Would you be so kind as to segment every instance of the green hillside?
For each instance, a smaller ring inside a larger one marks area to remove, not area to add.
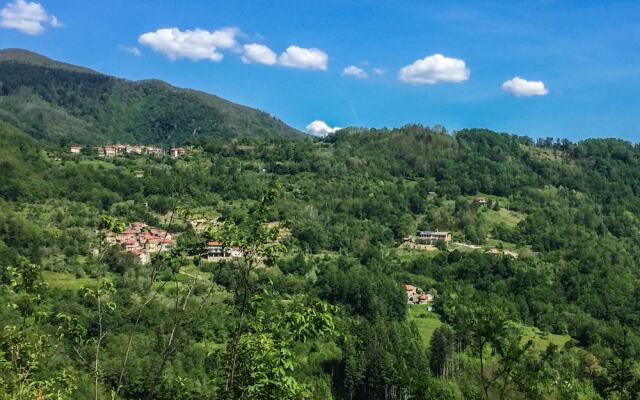
[[[344,129],[323,139],[272,134],[256,135],[232,129],[233,118],[221,117],[229,131],[184,136],[189,151],[182,156],[73,154],[60,145],[74,129],[95,128],[84,139],[128,140],[117,136],[129,124],[147,128],[162,117],[163,100],[170,99],[175,113],[221,111],[217,101],[245,116],[241,108],[203,94],[175,89],[159,82],[131,83],[93,73],[41,66],[42,59],[31,57],[29,62],[0,62],[13,84],[3,86],[3,119],[0,129],[0,305],[0,398],[115,399],[387,399],[634,399],[640,394],[640,146],[617,139],[594,139],[577,142],[529,138],[475,128],[449,133],[414,124],[395,129]],[[419,230],[448,231],[453,239],[422,246],[403,239]],[[409,305],[405,284],[433,297],[429,304]],[[167,143],[182,131],[175,125],[156,137]],[[27,118],[19,108],[42,110],[43,118]],[[162,246],[153,232],[164,232]]]
[[[11,306],[0,310],[4,330],[0,334],[0,395],[22,387],[35,398],[39,391],[68,400],[112,396],[118,399],[198,399],[247,398],[245,390],[282,394],[284,398],[383,399],[407,398],[424,399],[607,399],[622,386],[626,399],[639,394],[640,310],[637,299],[640,285],[640,147],[613,138],[578,142],[539,140],[475,129],[449,134],[416,125],[395,129],[346,129],[326,138],[283,141],[280,137],[246,137],[241,140],[202,135],[190,139],[190,152],[178,159],[162,156],[105,157],[74,153],[34,138],[8,123],[0,123],[0,301]],[[177,247],[147,264],[103,240],[107,231],[138,221],[173,232]],[[453,241],[422,248],[403,244],[404,237],[429,228],[452,232]],[[244,247],[247,258],[208,261],[206,246],[212,239]],[[407,306],[406,283],[435,296],[431,305]],[[238,384],[226,386],[233,357],[238,357]],[[27,356],[15,357],[15,345],[21,346]],[[162,84],[149,83],[159,91],[165,90]],[[113,79],[93,75],[98,82]],[[96,348],[99,373],[95,379]]]
[[[253,137],[276,138],[295,138],[303,135],[275,118],[261,111],[235,104],[215,96],[192,90],[176,88],[164,82],[152,80],[133,82],[104,75],[88,69],[51,60],[43,56],[23,50],[9,49],[0,51],[0,119],[20,128],[34,137],[43,138],[55,143],[103,144],[111,142],[118,142],[164,145],[179,145],[198,136],[226,138]]]

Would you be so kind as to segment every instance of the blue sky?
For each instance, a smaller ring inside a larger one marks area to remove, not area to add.
[[[346,0],[302,1],[277,0],[189,1],[156,1],[0,0],[0,47],[19,47],[128,79],[159,78],[181,87],[194,88],[267,111],[302,131],[312,120],[326,121],[328,126],[396,127],[408,123],[443,124],[451,131],[467,127],[481,127],[538,137],[567,137],[575,140],[591,137],[617,137],[640,142],[640,23],[639,2],[563,1],[368,1]]]

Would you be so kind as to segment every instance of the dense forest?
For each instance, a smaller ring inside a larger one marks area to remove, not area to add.
[[[282,135],[202,134],[180,136],[187,153],[182,156],[125,154],[111,157],[96,154],[88,147],[72,155],[60,127],[48,120],[13,118],[16,95],[63,106],[73,118],[92,116],[96,143],[141,118],[117,120],[75,89],[91,91],[114,81],[91,72],[57,67],[50,83],[34,74],[31,83],[8,73],[18,64],[1,64],[0,115],[0,214],[0,398],[14,399],[635,399],[640,397],[640,146],[617,139],[570,140],[535,139],[474,129],[451,132],[412,124],[398,129],[343,129],[323,139]],[[171,232],[176,243],[169,251],[154,253],[148,263],[108,240],[136,222]],[[421,245],[406,240],[418,231],[448,231],[453,240]],[[210,259],[207,243],[223,243],[240,255]],[[407,284],[430,296],[429,304],[408,304]],[[88,82],[65,92],[69,76]],[[162,102],[163,93],[145,100]]]
[[[120,398],[124,399],[283,398],[397,399],[637,398],[640,388],[638,364],[640,314],[638,295],[640,147],[620,140],[555,141],[537,140],[481,130],[467,130],[451,134],[415,125],[393,130],[345,129],[324,139],[293,140],[248,138],[233,140],[199,138],[187,143],[190,150],[182,159],[159,156],[102,157],[90,154],[70,154],[67,149],[39,141],[5,123],[0,128],[1,192],[0,243],[2,282],[1,390],[10,398]],[[135,221],[163,227],[177,234],[177,247],[142,265],[135,256],[103,244],[104,233]],[[425,249],[407,248],[401,240],[421,229],[449,230],[455,240]],[[209,263],[202,253],[206,242],[215,238],[245,249],[243,258]],[[432,306],[408,305],[403,284],[413,284],[434,295]],[[489,248],[513,251],[518,257],[486,253]],[[194,228],[194,220],[208,220],[205,229]],[[475,202],[479,195],[489,199],[485,206]]]
[[[150,80],[134,82],[103,75],[88,69],[54,61],[40,55],[19,49],[0,50],[0,119],[20,128],[30,134],[60,144],[104,144],[118,142],[179,146],[189,137],[201,135],[228,138],[251,136],[297,138],[303,134],[264,112],[230,102],[221,98],[193,90],[180,89],[158,80]]]

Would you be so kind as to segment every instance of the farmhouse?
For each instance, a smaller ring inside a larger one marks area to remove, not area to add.
[[[475,202],[480,205],[486,205],[488,204],[488,200],[484,197],[480,197],[475,199]]]
[[[74,154],[79,154],[81,152],[82,148],[81,146],[77,146],[73,145],[71,146],[70,147],[70,152]]]
[[[452,240],[452,236],[450,232],[442,231],[418,231],[416,234],[415,241],[418,243],[432,243],[435,241],[441,240],[445,242],[448,242]]]
[[[208,260],[214,259],[216,258],[225,257],[225,250],[224,246],[221,242],[215,241],[209,241],[207,244],[207,256]]]
[[[222,242],[216,241],[209,241],[207,244],[207,260],[210,261],[222,258],[237,258],[245,256],[240,248],[232,247],[226,247]]]

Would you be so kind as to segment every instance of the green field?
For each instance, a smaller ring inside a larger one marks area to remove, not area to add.
[[[43,279],[46,283],[52,287],[64,289],[76,290],[82,287],[87,287],[95,285],[95,280],[91,278],[77,278],[74,274],[68,273],[57,272],[49,271],[42,271]]]
[[[548,346],[548,345],[552,343],[560,347],[562,347],[572,338],[568,335],[560,335],[543,332],[537,328],[530,326],[519,325],[519,327],[523,336],[523,341],[532,340],[534,345],[534,348],[540,351],[544,351]]]
[[[431,338],[435,330],[443,324],[440,320],[440,317],[435,313],[428,311],[426,305],[409,305],[408,320],[415,322],[420,334],[422,340],[425,346],[429,346]]]
[[[502,223],[510,227],[515,227],[524,217],[523,215],[517,212],[511,211],[505,208],[501,208],[497,211],[491,209],[487,209],[482,211],[486,218],[492,225],[496,225]]]
[[[428,347],[432,336],[435,330],[443,324],[438,314],[428,311],[426,306],[422,305],[409,305],[408,320],[415,322],[418,329],[424,345]],[[569,335],[560,335],[543,332],[534,327],[519,324],[515,324],[520,330],[523,336],[523,343],[532,339],[534,348],[539,351],[543,351],[552,343],[561,348],[571,339]]]

